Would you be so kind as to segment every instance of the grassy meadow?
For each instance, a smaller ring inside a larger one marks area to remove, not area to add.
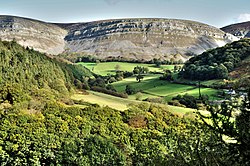
[[[78,93],[74,94],[71,98],[74,100],[80,100],[91,103],[97,104],[101,106],[108,106],[115,109],[122,111],[123,111],[129,108],[129,105],[139,103],[143,101],[141,101],[133,100],[128,98],[128,99],[121,98],[105,94],[97,92],[92,91],[88,91],[89,94],[84,94]],[[189,114],[187,113],[192,113],[196,110],[190,108],[186,108],[174,106],[168,106],[170,111],[177,114],[182,115]],[[80,105],[78,104],[74,106],[83,108],[85,107],[84,105]]]
[[[77,64],[80,64],[84,66],[93,72],[100,75],[105,76],[108,74],[115,74],[115,66],[118,65],[120,66],[120,70],[123,71],[133,71],[134,67],[138,66],[147,67],[148,67],[149,71],[154,72],[163,72],[164,68],[165,69],[173,70],[175,65],[161,65],[161,67],[157,67],[153,64],[132,63],[124,62],[103,62],[97,63],[85,62],[81,62]]]
[[[147,77],[146,75],[142,82],[137,82],[135,78],[136,77],[127,78],[121,81],[112,84],[118,92],[125,92],[126,85],[130,84],[133,87],[137,90],[141,91],[142,93],[142,98],[140,99],[144,99],[150,97],[163,97],[166,101],[170,101],[173,97],[178,95],[179,94],[183,95],[187,93],[187,94],[192,95],[198,97],[199,95],[199,91],[198,87],[189,85],[178,84],[169,82],[164,80],[160,80],[159,77],[161,75],[148,75]],[[219,91],[211,88],[201,88],[201,93],[204,94],[208,95],[211,99],[217,99],[216,94]],[[129,98],[132,99],[136,99],[135,95],[130,95]]]

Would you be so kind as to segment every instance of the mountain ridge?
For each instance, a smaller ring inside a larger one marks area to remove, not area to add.
[[[9,41],[15,39],[19,44],[33,48],[36,50],[50,54],[56,55],[62,53],[77,53],[81,55],[90,55],[95,56],[101,59],[111,57],[116,57],[127,59],[140,59],[149,60],[154,58],[165,59],[175,58],[177,60],[181,60],[185,61],[191,55],[198,54],[208,49],[220,46],[237,39],[230,35],[225,33],[219,29],[209,25],[189,20],[170,19],[160,18],[140,18],[118,19],[102,20],[90,22],[74,23],[49,23],[28,18],[9,16],[3,15],[5,16],[0,16],[0,39]]]

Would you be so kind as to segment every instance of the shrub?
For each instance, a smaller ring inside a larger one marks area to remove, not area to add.
[[[127,94],[116,92],[100,87],[96,86],[94,86],[90,88],[92,89],[92,90],[103,93],[115,96],[123,98],[127,98],[129,96]]]
[[[135,88],[130,85],[126,85],[126,87],[125,91],[128,95],[132,95],[136,93],[137,92]]]
[[[141,92],[139,92],[135,94],[136,100],[141,100],[142,96],[143,96]]]

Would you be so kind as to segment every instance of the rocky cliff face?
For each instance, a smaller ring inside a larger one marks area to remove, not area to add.
[[[32,47],[37,50],[51,54],[56,54],[64,52],[71,52],[96,56],[100,58],[117,57],[129,59],[140,59],[149,60],[155,58],[168,59],[172,58],[186,60],[189,55],[198,54],[208,49],[223,45],[236,39],[233,35],[229,35],[217,28],[201,23],[191,21],[168,19],[127,19],[109,20],[84,23],[62,24],[51,24],[23,18],[8,16],[0,16],[0,38],[3,40],[15,40],[22,45]]]
[[[246,22],[230,25],[222,28],[220,29],[227,33],[234,34],[232,35],[236,36],[240,38],[250,38],[250,21],[248,22]]]
[[[65,38],[67,42],[66,47],[71,52],[82,52],[104,58],[111,56],[114,57],[122,57],[136,59],[143,59],[148,60],[154,58],[169,59],[173,57],[185,60],[188,55],[198,54],[208,49],[221,46],[236,39],[231,35],[227,34],[220,30],[214,27],[200,23],[191,21],[168,19],[120,19],[118,20],[109,20],[86,23],[81,23],[61,26],[67,29],[69,33]]]
[[[10,16],[0,16],[0,39],[10,41],[14,39],[15,40],[20,44],[26,47],[27,46],[41,52],[44,52],[50,54],[58,54],[64,51],[65,45],[65,43],[64,38],[67,33],[67,31],[55,25],[30,19],[23,18]]]

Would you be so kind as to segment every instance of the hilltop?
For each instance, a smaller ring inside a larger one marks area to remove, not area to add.
[[[83,23],[58,24],[48,23],[31,19],[11,16],[0,16],[0,39],[10,41],[15,40],[20,44],[48,54],[56,55],[60,53],[77,53],[77,55],[88,55],[95,56],[101,59],[113,57],[128,59],[150,60],[154,58],[158,58],[167,60],[172,59],[185,61],[191,55],[202,53],[205,50],[224,45],[227,43],[237,39],[233,36],[224,32],[217,28],[204,24],[192,21],[171,19],[145,19],[140,18],[130,19],[107,20]]]
[[[224,32],[229,33],[241,38],[250,38],[250,21],[246,22],[240,23],[229,25],[230,26],[226,26],[222,28],[220,29],[224,31],[226,31]]]

